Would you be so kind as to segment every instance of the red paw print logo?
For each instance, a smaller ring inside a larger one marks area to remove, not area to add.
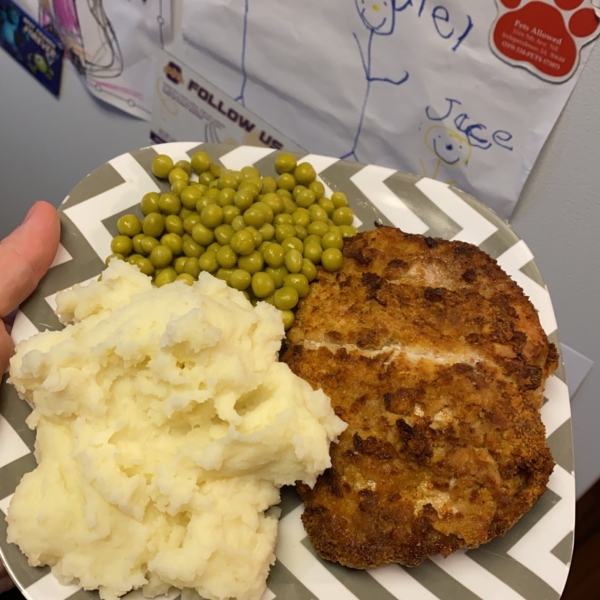
[[[490,43],[493,50],[501,59],[512,65],[526,68],[542,78],[554,82],[563,82],[570,78],[578,67],[581,48],[594,39],[600,32],[600,19],[588,0],[496,0],[500,14],[491,29]]]

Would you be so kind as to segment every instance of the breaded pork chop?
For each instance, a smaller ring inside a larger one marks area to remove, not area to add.
[[[322,557],[360,570],[392,563],[414,566],[432,554],[447,555],[460,548],[474,548],[506,532],[543,494],[554,465],[540,417],[544,382],[557,366],[557,350],[547,339],[532,303],[494,260],[473,245],[407,234],[387,226],[346,239],[343,251],[346,260],[342,270],[333,274],[322,271],[301,303],[283,357],[292,371],[329,395],[336,413],[349,424],[339,441],[331,446],[332,466],[318,480],[313,489],[299,483],[298,489],[306,507],[302,518],[311,542]]]

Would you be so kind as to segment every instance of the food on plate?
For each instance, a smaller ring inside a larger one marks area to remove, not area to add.
[[[535,503],[545,490],[554,465],[540,417],[545,380],[557,366],[557,352],[541,328],[536,310],[522,291],[487,254],[470,244],[408,234],[383,226],[344,241],[344,268],[332,274],[321,269],[307,296],[301,300],[283,359],[293,372],[330,396],[335,413],[349,424],[337,443],[331,446],[332,464],[312,487],[299,482],[298,489],[305,503],[303,522],[314,547],[323,558],[362,570],[392,563],[415,566],[429,556],[479,546],[504,533]]]
[[[279,153],[273,161],[278,177],[262,177],[255,167],[247,166],[238,171],[226,169],[214,163],[206,152],[197,152],[188,160],[175,161],[167,155],[159,154],[152,160],[152,172],[157,178],[169,180],[172,189],[166,193],[150,192],[144,195],[140,205],[141,213],[123,215],[117,222],[118,235],[112,240],[110,260],[117,258],[134,264],[159,287],[180,279],[191,286],[202,271],[209,272],[245,294],[253,303],[263,300],[282,310],[286,329],[293,323],[295,306],[316,275],[316,264],[329,271],[341,269],[343,240],[356,234],[358,230],[353,226],[354,214],[343,192],[334,192],[328,199],[325,186],[316,177],[316,172],[309,162],[298,163],[291,153]]]
[[[329,446],[346,426],[333,412],[327,397],[293,374],[277,357],[284,331],[280,312],[264,302],[253,307],[243,294],[204,272],[191,287],[179,282],[160,288],[153,287],[151,279],[124,261],[111,261],[101,279],[57,294],[57,312],[66,329],[45,332],[19,343],[10,365],[10,381],[34,409],[26,423],[37,430],[36,449],[37,468],[23,477],[12,499],[7,516],[9,541],[17,544],[33,566],[48,565],[61,582],[75,581],[87,589],[99,589],[102,599],[112,600],[137,587],[149,598],[168,591],[171,586],[195,590],[206,599],[260,599],[274,554],[278,513],[266,510],[279,502],[279,487],[302,479],[309,486],[330,463]]]

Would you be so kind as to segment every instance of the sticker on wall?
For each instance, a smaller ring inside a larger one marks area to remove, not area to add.
[[[544,80],[555,83],[561,83],[569,79],[579,67],[581,48],[600,35],[600,19],[595,8],[590,0],[496,0],[499,12],[498,17],[491,28],[490,45],[495,54],[509,64],[525,68]]]
[[[61,43],[11,0],[0,0],[0,45],[54,95],[59,96],[62,71],[63,47]]]

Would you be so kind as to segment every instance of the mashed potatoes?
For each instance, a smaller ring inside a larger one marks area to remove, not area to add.
[[[60,332],[45,332],[19,344],[11,363],[10,378],[21,396],[35,406],[27,424],[37,429],[36,456],[39,467],[24,476],[15,493],[8,512],[8,538],[26,554],[31,565],[49,565],[62,582],[74,580],[87,589],[99,588],[102,599],[113,599],[139,586],[150,597],[167,591],[171,586],[194,589],[206,599],[259,599],[273,561],[278,516],[266,510],[279,501],[279,487],[301,479],[311,485],[330,462],[328,446],[347,426],[333,414],[328,398],[291,373],[277,356],[284,333],[280,312],[263,302],[254,307],[240,294],[206,273],[192,287],[179,282],[157,289],[135,267],[113,260],[100,281],[68,290],[57,295],[57,314],[68,326]]]

